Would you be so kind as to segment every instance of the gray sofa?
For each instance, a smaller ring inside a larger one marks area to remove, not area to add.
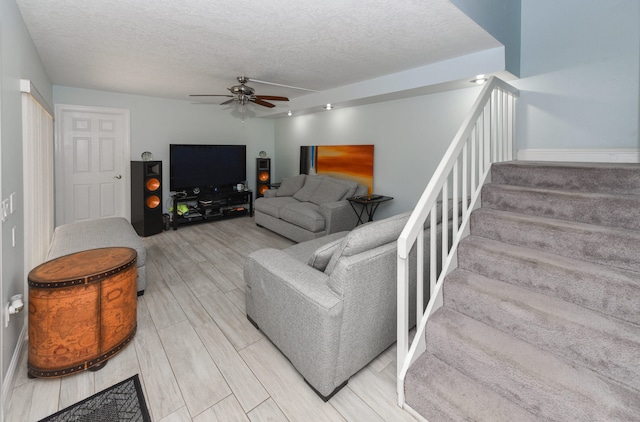
[[[273,231],[297,242],[301,242],[321,237],[341,231],[350,230],[356,226],[358,218],[347,200],[351,196],[366,194],[368,188],[354,182],[323,175],[301,175],[283,179],[279,188],[265,191],[264,197],[256,199],[254,206],[256,224]]]
[[[114,217],[71,223],[56,227],[46,260],[51,260],[65,255],[90,249],[109,247],[129,247],[135,249],[137,253],[137,290],[138,296],[143,294],[146,287],[146,247],[131,225],[125,218]]]
[[[246,313],[250,321],[259,328],[290,361],[314,390],[326,401],[346,383],[348,379],[396,341],[396,242],[409,217],[407,213],[359,226],[351,232],[341,232],[298,244],[283,250],[263,249],[250,254],[245,264],[244,275],[246,285]],[[410,276],[411,294],[415,295],[415,269]],[[424,257],[427,269],[429,261],[429,247],[427,241]],[[415,324],[415,309],[410,309],[411,325]],[[411,254],[415,260],[415,249]]]

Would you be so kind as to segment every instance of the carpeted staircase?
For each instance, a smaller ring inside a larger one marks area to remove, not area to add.
[[[462,241],[458,250],[458,268],[448,275],[444,285],[444,305],[431,316],[426,329],[427,350],[411,367],[405,379],[406,403],[431,422],[472,420],[485,421],[640,421],[640,165],[594,165],[510,162],[493,164],[490,183],[482,188],[482,207],[472,213],[471,235]]]

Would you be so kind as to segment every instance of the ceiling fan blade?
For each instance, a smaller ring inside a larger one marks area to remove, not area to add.
[[[222,103],[220,103],[220,105],[224,105],[229,104],[237,100],[235,99],[237,98],[232,98],[232,99],[225,101]]]
[[[260,95],[256,95],[256,98],[259,99],[263,100],[280,101],[288,101],[290,100],[286,97],[280,96]]]
[[[191,94],[188,96],[192,97],[209,96],[220,96],[229,97],[233,97],[233,95],[227,94]]]
[[[250,101],[255,103],[259,105],[271,108],[275,107],[275,105],[268,102],[262,100],[258,98],[254,98],[256,99],[251,99]]]

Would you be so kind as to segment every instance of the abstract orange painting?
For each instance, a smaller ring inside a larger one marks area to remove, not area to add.
[[[352,180],[362,185],[368,186],[369,193],[372,193],[373,181],[374,145],[350,145],[328,146],[301,146],[300,165],[300,173],[309,174],[324,174],[343,179]]]

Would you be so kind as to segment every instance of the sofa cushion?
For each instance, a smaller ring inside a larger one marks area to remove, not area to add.
[[[324,176],[307,176],[305,179],[304,186],[297,192],[293,196],[296,200],[304,202],[308,202],[311,197],[320,184]]]
[[[304,173],[299,175],[287,178],[283,178],[281,184],[277,190],[276,195],[280,197],[283,196],[293,196],[297,192],[303,187],[305,183],[306,176]]]
[[[349,189],[348,187],[332,178],[324,178],[309,199],[309,201],[318,205],[341,200],[344,195]]]
[[[355,193],[358,186],[358,185],[356,182],[355,185],[353,187],[349,187],[347,191],[343,197],[340,199],[347,199],[353,197]]]
[[[291,197],[272,197],[270,198],[258,198],[254,204],[255,210],[267,214],[276,218],[280,218],[280,214],[282,207],[288,204],[295,203],[299,202]]]
[[[362,195],[365,195],[369,193],[368,187],[363,185],[358,185],[353,195],[347,196],[350,197]]]
[[[326,268],[325,273],[331,274],[336,265],[341,256],[351,256],[397,240],[408,220],[410,212],[404,213],[358,227],[350,232],[343,240],[332,256]]]
[[[346,192],[341,199],[346,199],[352,197],[355,193],[359,185],[356,181],[343,179],[339,178],[332,178],[333,182],[339,183],[347,187],[347,191]]]
[[[263,191],[263,197],[267,198],[271,198],[276,197],[277,189],[267,189]]]
[[[287,206],[280,209],[280,219],[313,232],[318,232],[324,230],[325,226],[325,219],[318,211],[319,206],[309,202],[298,202],[296,203],[287,204]]]
[[[309,259],[307,263],[314,268],[320,271],[324,272],[331,258],[342,242],[342,237],[326,244],[316,249],[313,253]]]
[[[316,250],[329,243],[333,243],[336,239],[340,241],[350,232],[346,231],[342,231],[319,237],[314,239],[301,242],[288,247],[282,250],[287,254],[300,262],[307,263]]]

